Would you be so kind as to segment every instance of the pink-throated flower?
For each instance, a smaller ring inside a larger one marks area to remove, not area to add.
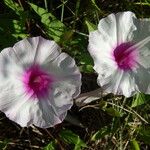
[[[0,110],[5,113],[8,118],[16,122],[22,126],[22,127],[29,126],[33,124],[39,127],[45,128],[50,127],[62,122],[66,116],[67,110],[69,110],[73,104],[73,98],[77,97],[80,93],[81,79],[81,75],[75,63],[74,59],[65,53],[61,53],[60,47],[53,41],[47,40],[41,37],[34,37],[25,39],[24,39],[17,43],[12,47],[7,48],[3,50],[0,54],[0,82],[1,80],[0,89]]]
[[[100,20],[98,26],[98,30],[89,33],[89,44],[88,49],[94,61],[94,68],[98,75],[98,80],[97,78],[98,83],[102,88],[105,92],[112,93],[129,97],[138,92],[150,93],[150,59],[150,23],[149,19],[137,19],[134,14],[135,13],[129,12],[120,12],[116,14],[111,14],[105,18]]]

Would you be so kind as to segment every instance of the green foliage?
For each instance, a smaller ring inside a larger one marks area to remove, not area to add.
[[[56,145],[56,141],[51,141],[46,147],[45,146],[43,150],[55,150]]]
[[[0,150],[6,150],[7,148],[7,146],[9,142],[7,139],[3,141],[0,141]]]
[[[6,47],[11,46],[19,39],[21,39],[27,37],[28,35],[25,30],[26,30],[25,25],[25,24],[27,17],[27,12],[24,11],[22,7],[21,7],[15,2],[11,0],[4,0],[4,3],[13,11],[11,12],[17,15],[17,16],[9,14],[1,14],[0,17],[0,35],[4,35],[2,36],[0,36],[0,47],[1,49]]]
[[[89,54],[90,53],[83,53],[80,57],[80,64],[81,64],[80,69],[82,72],[91,73],[89,72],[94,72],[93,67],[93,61]]]
[[[138,134],[140,139],[145,143],[149,145],[150,145],[150,127],[142,127],[144,126],[140,127],[141,128],[137,129],[139,133],[140,134]]]
[[[146,102],[145,95],[143,93],[140,93],[136,94],[136,95],[134,99],[133,99],[131,107],[136,107],[145,103]]]
[[[97,0],[91,0],[92,3],[97,10],[101,12],[100,8],[97,6],[96,1]]]
[[[140,148],[138,142],[134,139],[130,141],[132,150],[140,150]]]
[[[86,20],[85,22],[87,26],[89,32],[93,31],[97,29],[97,26],[90,22],[91,21]]]
[[[80,69],[83,73],[90,74],[94,73],[93,67],[94,63],[92,58],[88,52],[87,48],[88,44],[88,38],[89,32],[97,30],[97,25],[100,19],[113,12],[115,12],[127,10],[135,12],[136,15],[141,18],[149,18],[150,14],[149,12],[150,0],[132,0],[114,1],[86,0],[82,1],[82,0],[43,0],[44,1],[36,0],[23,1],[15,0],[3,0],[0,4],[3,7],[0,6],[0,28],[0,49],[12,46],[17,41],[29,36],[41,35],[58,42],[63,51],[74,57]],[[100,149],[104,150],[111,149],[129,149],[136,150],[143,149],[150,146],[150,131],[149,124],[150,117],[149,113],[150,107],[150,96],[140,93],[133,97],[129,98],[124,103],[124,99],[120,96],[108,95],[101,100],[99,104],[96,102],[91,104],[96,106],[98,111],[102,112],[100,119],[102,126],[101,128],[94,118],[92,110],[91,113],[91,119],[97,128],[92,129],[86,126],[86,131],[82,131],[85,133],[85,139],[81,140],[80,137],[81,133],[76,134],[72,132],[69,125],[69,130],[62,130],[59,136],[62,143],[62,147],[69,146],[75,150],[86,149]],[[57,140],[53,140],[43,150],[55,150],[59,145]],[[8,140],[0,141],[0,149],[7,149]],[[88,124],[88,121],[79,120],[83,123]],[[95,86],[90,89],[92,89],[97,87],[95,82]],[[3,120],[1,120],[0,124],[3,124]],[[91,86],[90,81],[87,85]],[[86,145],[84,141],[82,141],[86,139]],[[62,122],[62,129],[64,126]],[[96,107],[92,107],[93,110]]]
[[[20,5],[12,0],[4,0],[4,3],[10,8],[15,12],[13,13],[15,13],[21,17],[24,10],[23,8],[19,6]]]
[[[116,108],[108,107],[110,108],[105,108],[105,110],[110,116],[117,117],[121,117],[122,115],[123,114],[115,109]]]
[[[25,26],[24,28],[22,24],[19,23],[21,22],[17,20],[13,20],[8,18],[3,19],[5,18],[0,18],[0,23],[1,21],[0,28],[0,35],[4,35],[2,36],[0,36],[0,48],[4,48],[10,46],[11,46],[18,40],[16,39],[21,39],[26,37],[29,35],[25,33]]]
[[[78,135],[69,130],[62,130],[60,134],[61,139],[65,141],[66,143],[70,144],[74,144],[75,145],[74,150],[80,150],[83,146],[83,148],[88,146],[82,141]]]
[[[106,126],[102,128],[93,135],[91,139],[93,141],[95,141],[105,137],[107,135],[111,133],[110,127],[109,129],[108,126]]]
[[[30,5],[33,9],[39,16],[41,19],[41,21],[45,27],[45,30],[49,37],[53,38],[56,42],[60,42],[61,38],[64,34],[66,30],[66,28],[64,24],[60,21],[53,15],[46,10],[34,4],[30,3],[29,3]]]

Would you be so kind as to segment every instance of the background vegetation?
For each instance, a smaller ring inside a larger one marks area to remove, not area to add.
[[[7,119],[1,111],[0,116],[0,149],[17,150],[39,149],[52,150],[78,150],[82,149],[87,150],[150,150],[150,96],[140,93],[131,98],[127,99],[121,96],[115,96],[110,94],[103,97],[95,102],[82,107],[77,107],[75,104],[68,113],[67,120],[53,128],[45,129],[41,129],[34,126],[27,128],[23,128]],[[40,35],[46,38],[55,40],[62,48],[62,50],[74,57],[82,73],[83,77],[82,93],[97,89],[96,79],[97,77],[92,68],[93,66],[93,62],[87,50],[88,40],[88,33],[96,28],[98,23],[101,18],[106,16],[111,13],[122,11],[131,11],[135,13],[137,17],[144,18],[150,18],[150,0],[112,0],[114,1],[106,0],[0,0],[0,50],[6,47],[12,46],[16,42],[27,37],[38,36]]]

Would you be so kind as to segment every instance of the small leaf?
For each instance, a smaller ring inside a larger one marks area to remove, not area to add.
[[[55,150],[56,145],[56,141],[51,141],[46,147],[45,146],[43,150]]]
[[[80,137],[71,131],[69,130],[62,130],[60,134],[61,139],[64,141],[69,144],[74,144],[75,145],[74,150],[80,150],[82,146],[83,147],[87,147],[85,143],[80,139]]]
[[[142,93],[138,93],[138,95],[137,93],[135,99],[133,99],[131,107],[136,107],[145,103],[146,102],[145,97],[146,96]]]
[[[91,140],[94,141],[98,140],[104,137],[110,133],[111,132],[109,128],[106,126],[102,128],[98,131],[92,136]]]
[[[85,22],[87,26],[89,32],[93,31],[97,29],[97,26],[90,22],[91,21],[86,20]]]
[[[140,148],[138,143],[134,138],[131,142],[130,140],[131,144],[131,146],[132,150],[140,150]]]

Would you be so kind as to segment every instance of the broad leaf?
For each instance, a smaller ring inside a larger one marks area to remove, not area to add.
[[[57,18],[46,10],[34,4],[30,3],[29,3],[33,10],[40,16],[41,20],[41,21],[45,27],[45,30],[49,37],[53,38],[56,42],[59,42],[60,41],[62,36],[64,35],[66,28],[64,24],[60,21],[56,19]]]

